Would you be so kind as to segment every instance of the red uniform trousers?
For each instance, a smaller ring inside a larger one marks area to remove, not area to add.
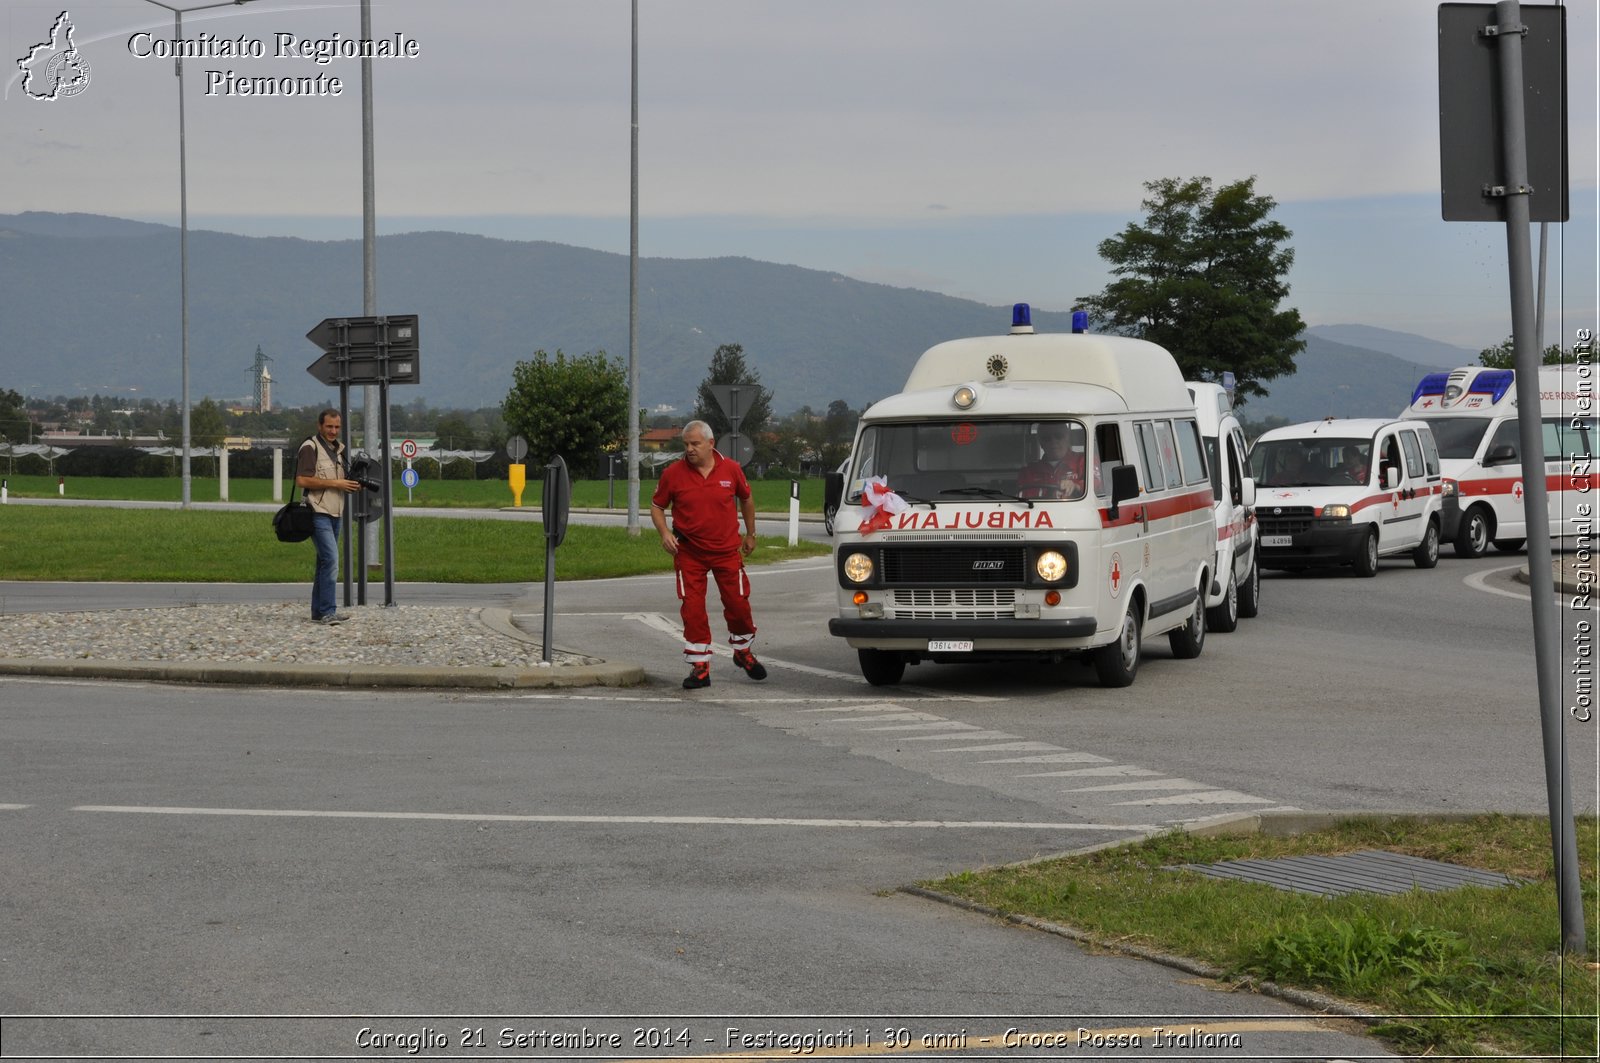
[[[756,631],[749,602],[749,584],[738,549],[725,553],[707,554],[682,541],[675,557],[677,592],[681,602],[681,617],[684,625],[685,657],[690,664],[705,663],[711,660],[711,632],[706,606],[708,572],[715,578],[723,606],[723,615],[730,634],[729,642],[736,651],[750,649]]]

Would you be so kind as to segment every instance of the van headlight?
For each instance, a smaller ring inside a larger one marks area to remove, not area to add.
[[[1325,506],[1321,511],[1320,516],[1326,519],[1349,519],[1350,515],[1350,506],[1347,504],[1341,504],[1337,503]]]
[[[856,552],[846,558],[843,566],[843,570],[847,578],[856,583],[864,583],[871,579],[874,569],[871,557],[867,553]]]
[[[1063,579],[1067,573],[1068,567],[1067,560],[1063,554],[1055,550],[1045,550],[1038,555],[1035,561],[1035,571],[1039,578],[1046,582],[1057,582]]]

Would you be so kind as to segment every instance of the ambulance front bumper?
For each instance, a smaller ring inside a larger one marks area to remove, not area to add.
[[[1038,618],[1013,618],[933,620],[923,619],[870,619],[838,617],[829,619],[829,634],[845,638],[854,646],[885,648],[911,648],[883,646],[883,640],[911,640],[925,644],[929,641],[968,640],[981,644],[993,641],[1006,643],[1008,648],[1033,644],[1040,650],[1062,645],[1066,640],[1089,638],[1098,628],[1093,617],[1054,620]]]
[[[1354,524],[1342,522],[1296,532],[1288,536],[1274,535],[1273,539],[1290,538],[1290,545],[1267,545],[1268,536],[1264,534],[1260,551],[1261,563],[1264,568],[1310,567],[1347,564],[1354,561],[1371,526],[1366,523]]]

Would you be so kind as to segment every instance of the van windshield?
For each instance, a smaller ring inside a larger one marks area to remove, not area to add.
[[[1038,421],[992,421],[972,420],[874,424],[865,428],[858,443],[855,465],[849,475],[847,503],[860,504],[863,480],[883,476],[889,489],[911,502],[949,503],[979,499],[1074,499],[1084,497],[1088,434],[1083,423],[1069,418]]]
[[[1259,486],[1266,487],[1338,486],[1369,483],[1371,440],[1317,437],[1309,439],[1286,439],[1258,442],[1250,456],[1251,473]]]
[[[1474,457],[1487,430],[1493,422],[1490,418],[1476,417],[1431,417],[1426,420],[1433,432],[1441,457],[1448,459],[1469,459]]]

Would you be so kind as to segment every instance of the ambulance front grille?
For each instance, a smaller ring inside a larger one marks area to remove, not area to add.
[[[1282,507],[1257,507],[1257,516],[1261,535],[1276,535],[1293,534],[1308,531],[1313,525],[1313,508],[1308,506]]]
[[[882,579],[887,586],[937,584],[1020,586],[1026,581],[1026,554],[1023,545],[991,543],[926,546],[902,545],[885,546],[882,555]]]
[[[1014,616],[1015,591],[1007,589],[973,588],[969,589],[895,589],[890,592],[890,606],[896,619],[984,619]]]

